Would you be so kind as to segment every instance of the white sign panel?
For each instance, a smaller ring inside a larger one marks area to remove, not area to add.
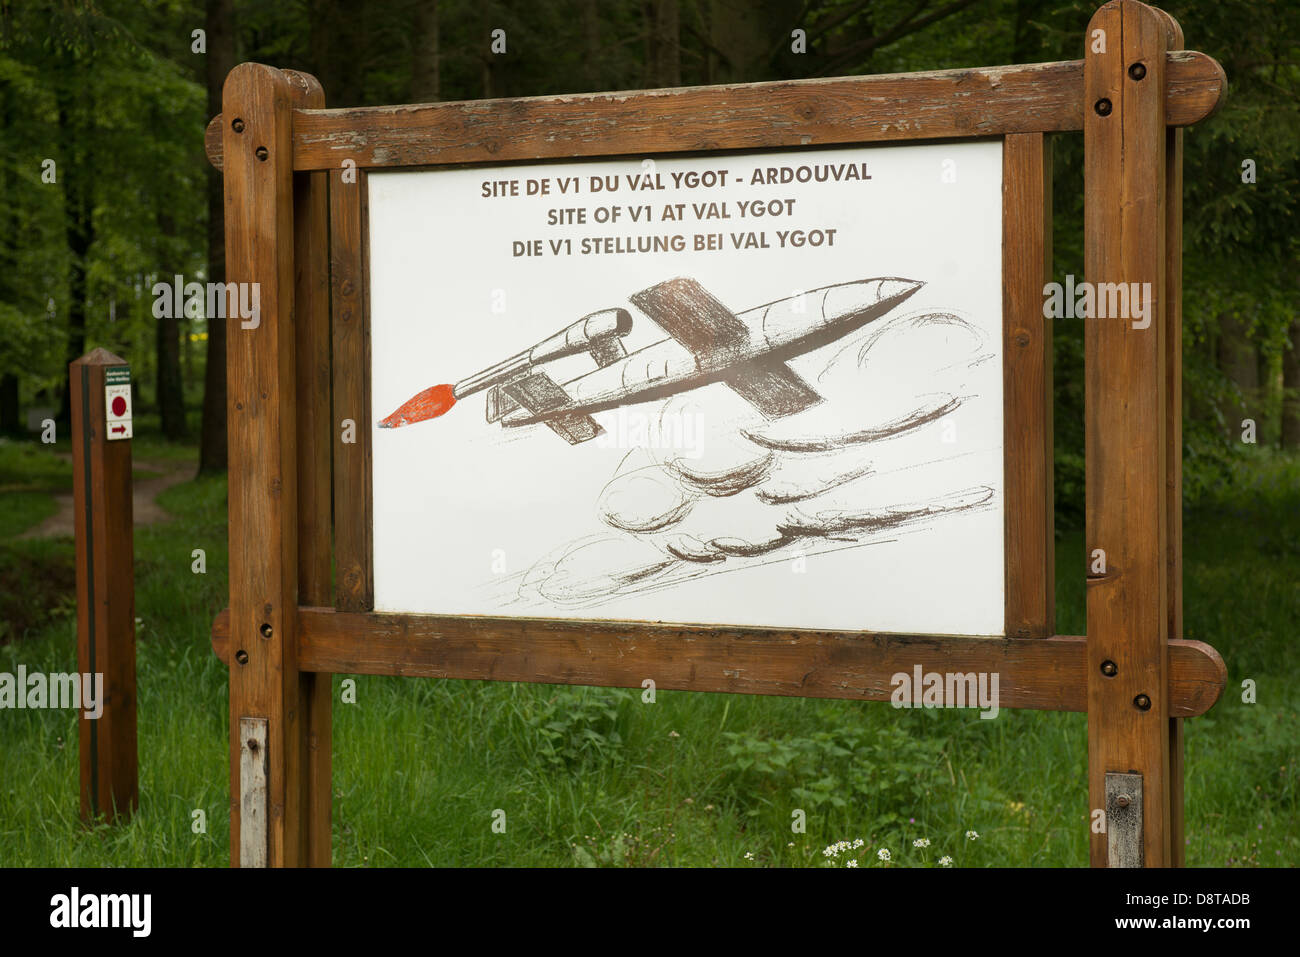
[[[999,141],[372,174],[369,178],[375,609],[419,613],[613,619],[934,634],[999,635],[1004,633],[1001,307],[1002,151]]]
[[[106,437],[110,440],[130,439],[132,434],[131,389],[129,367],[116,367],[105,370],[105,423]]]

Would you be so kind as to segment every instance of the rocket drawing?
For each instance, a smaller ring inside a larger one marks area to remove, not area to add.
[[[460,399],[487,389],[486,419],[507,428],[544,424],[573,445],[591,440],[604,431],[591,414],[621,406],[660,399],[714,382],[723,382],[770,420],[790,415],[822,402],[822,396],[786,364],[787,360],[829,344],[891,311],[924,286],[923,282],[887,276],[832,285],[734,313],[692,278],[673,278],[632,295],[630,302],[669,336],[629,354],[622,341],[636,321],[628,310],[617,308],[592,313],[545,340],[452,385],[435,385],[417,394],[378,424],[391,429],[443,415]],[[546,372],[546,363],[587,351],[596,364],[596,369],[560,384]]]

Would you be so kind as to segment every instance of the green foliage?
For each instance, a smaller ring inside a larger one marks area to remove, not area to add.
[[[865,805],[883,808],[873,821],[876,827],[897,823],[902,809],[922,807],[942,770],[944,740],[931,735],[920,736],[896,724],[870,729],[854,721],[834,725],[828,720],[829,727],[806,736],[788,735],[772,739],[753,738],[737,732],[724,732],[728,760],[722,767],[731,777],[732,794],[752,815],[760,812],[755,803],[788,794],[791,804],[814,810],[827,806],[839,809]],[[826,718],[853,716],[829,713]]]
[[[556,689],[545,698],[525,701],[518,714],[526,729],[528,750],[548,766],[559,769],[574,769],[598,762],[619,763],[623,758],[621,752],[622,738],[618,730],[619,714],[617,692],[580,687]]]

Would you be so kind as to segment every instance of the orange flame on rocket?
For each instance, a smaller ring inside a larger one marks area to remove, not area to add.
[[[411,398],[390,415],[380,421],[379,426],[383,428],[394,428],[438,417],[450,410],[456,401],[451,384],[441,384],[427,388]]]

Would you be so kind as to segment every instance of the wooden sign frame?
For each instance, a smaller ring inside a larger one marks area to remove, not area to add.
[[[261,319],[228,336],[230,607],[214,622],[213,645],[230,669],[231,862],[240,866],[330,864],[331,673],[346,673],[638,687],[649,677],[662,689],[888,700],[899,671],[997,672],[1003,706],[1088,712],[1090,807],[1126,807],[1109,833],[1092,833],[1092,864],[1182,864],[1182,719],[1208,711],[1226,684],[1226,669],[1214,649],[1181,636],[1181,129],[1214,112],[1227,86],[1221,67],[1204,54],[1184,50],[1181,29],[1168,14],[1133,0],[1111,0],[1093,15],[1084,61],[938,72],[624,93],[330,110],[314,77],[246,62],[226,78],[222,112],[208,128],[208,155],[224,171],[228,281],[260,283]],[[756,150],[975,137],[1003,139],[1003,206],[1006,639],[569,620],[410,615],[373,612],[366,176],[369,170],[728,150]],[[1081,130],[1085,142],[1086,277],[1093,282],[1152,282],[1151,326],[1135,330],[1123,319],[1086,321],[1087,549],[1107,557],[1087,581],[1088,636],[1055,635],[1052,464],[1052,324],[1043,315],[1043,288],[1051,277],[1051,133]],[[1136,813],[1123,789],[1134,774],[1140,777]],[[341,422],[356,422],[355,443],[340,442]]]

